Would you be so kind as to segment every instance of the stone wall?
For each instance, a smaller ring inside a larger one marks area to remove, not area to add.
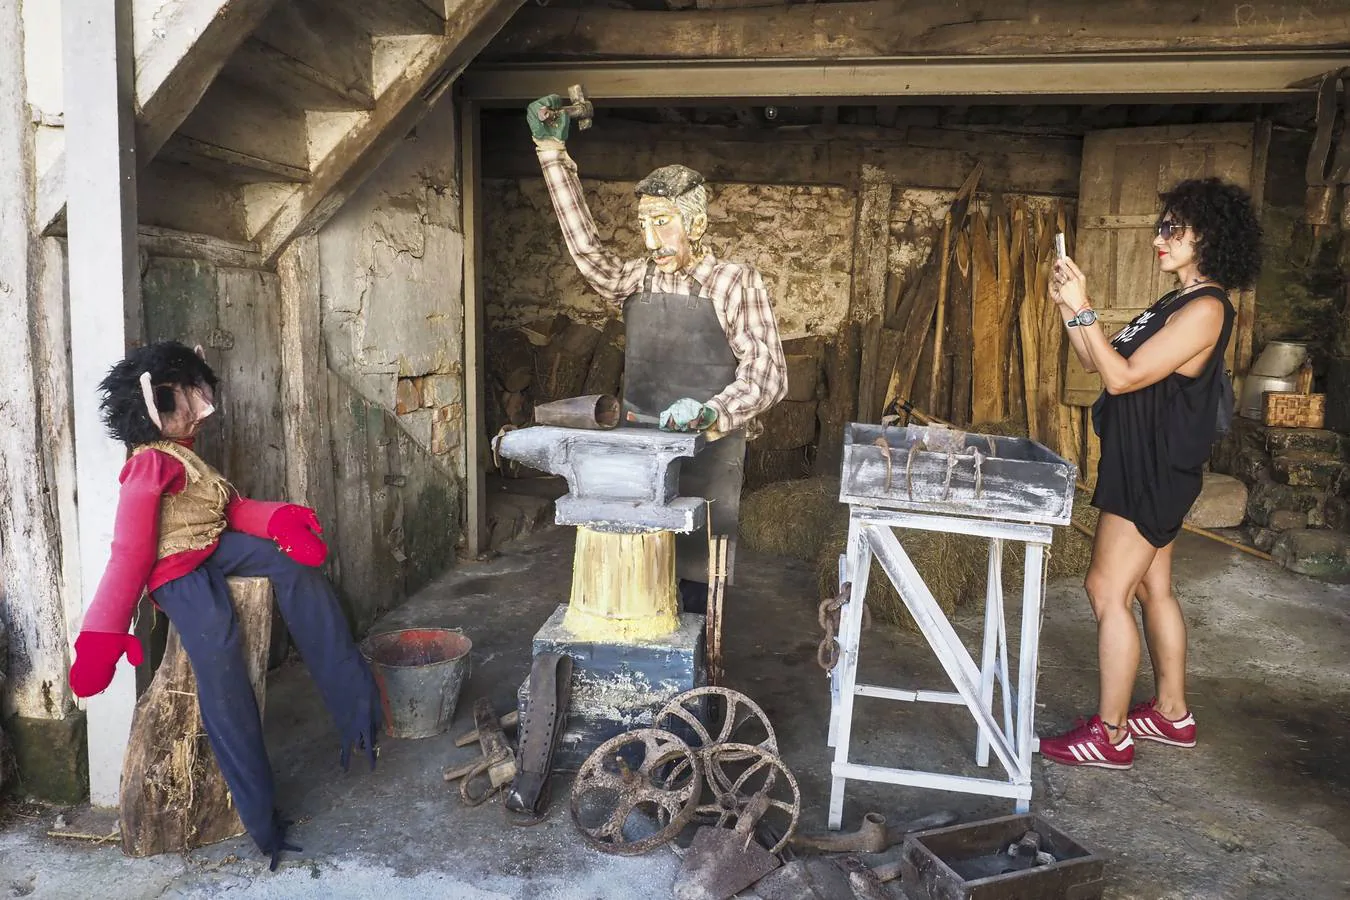
[[[763,276],[784,334],[833,333],[848,312],[853,221],[853,196],[842,188],[740,184],[713,184],[709,212],[708,248],[719,257],[755,265]],[[585,284],[567,251],[541,177],[533,179],[486,179],[485,184],[485,309],[491,328],[501,329],[537,321],[561,312],[573,321],[600,326],[617,313]],[[645,257],[642,238],[636,227],[636,202],[632,182],[584,181],[582,186],[601,237],[610,250],[624,259]]]

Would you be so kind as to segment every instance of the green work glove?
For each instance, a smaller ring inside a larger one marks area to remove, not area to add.
[[[567,113],[557,113],[547,121],[542,120],[540,113],[544,109],[558,110],[566,106],[566,99],[559,95],[552,94],[532,102],[527,108],[527,120],[532,136],[536,140],[551,140],[566,141],[569,132],[571,121]]]
[[[685,398],[677,401],[661,413],[659,417],[661,430],[670,431],[705,431],[716,421],[717,413],[715,409],[690,398]]]

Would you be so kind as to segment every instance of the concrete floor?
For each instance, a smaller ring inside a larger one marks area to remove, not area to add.
[[[377,630],[425,624],[463,627],[475,643],[473,670],[450,735],[418,741],[386,741],[377,772],[338,770],[331,729],[302,666],[289,663],[269,679],[267,728],[283,808],[300,821],[294,837],[306,848],[270,874],[246,840],[235,840],[183,857],[127,860],[115,848],[47,838],[56,810],[12,807],[0,830],[0,898],[360,897],[591,899],[667,896],[680,864],[669,848],[629,860],[586,850],[572,828],[561,787],[549,821],[533,829],[510,827],[497,804],[465,810],[441,779],[441,767],[469,758],[450,738],[466,729],[473,698],[485,694],[505,710],[528,669],[529,638],[569,590],[570,532],[552,528],[513,544],[497,560],[454,571],[379,623]],[[1146,743],[1129,773],[1059,768],[1037,761],[1034,810],[1108,857],[1109,898],[1342,898],[1350,895],[1350,653],[1346,588],[1319,584],[1186,534],[1177,550],[1178,589],[1191,627],[1192,704],[1201,729],[1200,746],[1189,752]],[[802,564],[743,553],[729,602],[727,679],[765,707],[802,789],[804,830],[823,830],[828,791],[828,684],[814,661],[816,641],[814,578]],[[862,699],[854,742],[858,761],[978,774],[972,762],[974,725],[962,709]],[[1051,734],[1093,707],[1096,689],[1094,628],[1080,586],[1068,580],[1051,585],[1045,611],[1037,731]],[[869,809],[899,820],[946,808],[972,819],[1011,813],[1009,802],[852,782],[846,799],[845,828],[853,828]],[[921,637],[878,627],[864,637],[862,678],[878,683],[944,689],[941,672]],[[974,647],[978,615],[955,623]],[[1149,677],[1143,675],[1136,696],[1149,696]]]

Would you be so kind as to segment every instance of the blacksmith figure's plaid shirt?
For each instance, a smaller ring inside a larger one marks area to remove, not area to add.
[[[703,295],[710,299],[738,363],[736,379],[714,398],[696,398],[717,410],[719,431],[729,431],[747,426],[751,438],[760,430],[752,420],[778,402],[787,392],[786,366],[774,313],[760,274],[753,266],[718,260],[709,252],[687,272],[667,274],[656,270],[651,288],[658,292],[691,293],[691,278],[703,286]],[[622,260],[604,247],[585,201],[575,163],[560,143],[545,141],[537,148],[541,168],[570,253],[583,277],[607,302],[618,303],[641,289],[648,259]]]

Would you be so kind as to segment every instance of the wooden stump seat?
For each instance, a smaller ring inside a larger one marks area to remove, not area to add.
[[[244,830],[203,728],[198,704],[195,678],[176,630],[171,626],[163,659],[151,683],[136,703],[121,777],[120,824],[123,853],[135,857],[191,850],[242,834]],[[228,578],[230,595],[242,633],[245,658],[260,714],[263,710],[272,621],[272,589],[267,578]]]

